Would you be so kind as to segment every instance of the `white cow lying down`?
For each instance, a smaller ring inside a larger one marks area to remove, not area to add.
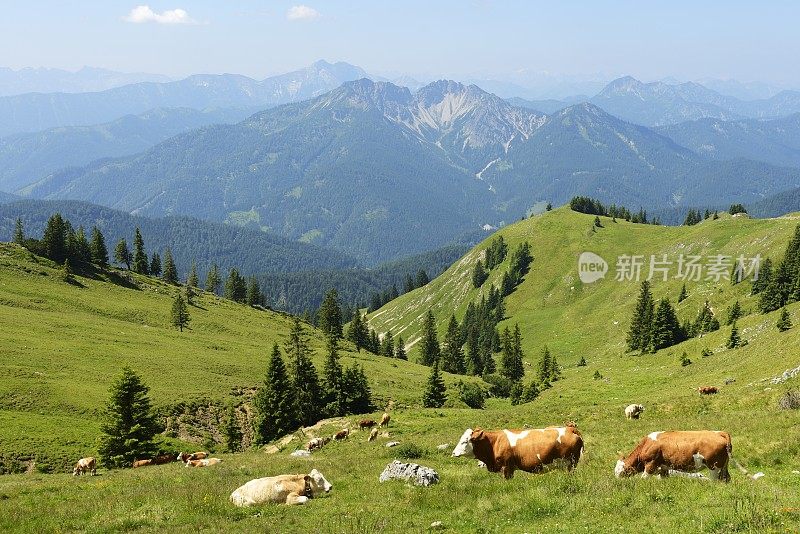
[[[331,491],[332,485],[314,468],[309,474],[285,475],[255,479],[248,482],[234,491],[229,498],[234,505],[241,507],[267,503],[304,504],[311,498]]]

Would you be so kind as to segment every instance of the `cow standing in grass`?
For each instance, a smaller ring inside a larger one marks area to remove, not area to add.
[[[668,476],[670,470],[682,472],[694,472],[707,468],[709,472],[709,478],[726,482],[730,480],[728,466],[732,451],[731,437],[727,432],[717,431],[669,431],[665,432],[653,432],[644,437],[630,454],[619,459],[615,468],[615,475],[619,478],[641,473],[643,477],[655,475],[662,477]]]
[[[454,457],[476,458],[484,463],[490,472],[500,472],[506,480],[512,478],[515,470],[519,469],[527,472],[538,473],[556,463],[563,463],[569,471],[576,466],[583,452],[583,440],[574,423],[564,427],[551,427],[539,429],[487,431],[480,429],[467,429],[452,453]]]
[[[96,475],[96,459],[93,457],[80,458],[74,467],[73,472],[73,476],[77,476],[82,475],[88,472],[93,476]]]
[[[641,404],[632,404],[627,406],[625,410],[625,415],[627,419],[638,419],[645,409],[645,407]]]

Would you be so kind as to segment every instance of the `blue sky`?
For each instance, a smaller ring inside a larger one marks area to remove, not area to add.
[[[118,70],[160,73],[176,77],[199,72],[235,72],[259,78],[297,68],[321,58],[347,61],[377,73],[407,73],[421,77],[502,77],[521,70],[540,71],[584,77],[630,74],[645,80],[673,76],[681,80],[712,77],[787,83],[800,87],[800,30],[800,1],[595,1],[567,0],[558,2],[469,0],[457,1],[308,1],[300,2],[264,1],[155,0],[15,1],[4,1],[0,21],[0,67],[43,66],[76,69],[86,64]]]

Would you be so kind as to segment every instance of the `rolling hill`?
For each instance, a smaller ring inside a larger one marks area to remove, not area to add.
[[[236,123],[259,110],[255,108],[234,108],[200,111],[187,108],[153,109],[139,115],[130,115],[101,125],[59,127],[35,133],[14,135],[0,139],[0,190],[15,191],[42,179],[55,171],[68,167],[83,166],[97,159],[130,155],[143,151],[175,135],[211,124]]]
[[[324,61],[319,61],[306,68],[258,81],[244,76],[230,74],[212,75],[197,74],[182,80],[162,83],[146,82],[136,83],[97,92],[73,93],[33,93],[0,97],[0,137],[18,133],[40,131],[56,127],[93,125],[112,121],[129,114],[139,114],[155,108],[190,108],[201,110],[212,108],[251,107],[258,106],[263,108],[310,98],[331,90],[343,82],[365,77],[363,69],[344,63],[331,64]]]
[[[499,230],[511,247],[529,240],[535,258],[530,272],[507,300],[505,325],[521,325],[527,383],[545,343],[558,359],[565,375],[531,403],[511,407],[506,399],[489,399],[485,411],[462,408],[422,409],[416,405],[426,368],[362,356],[377,396],[407,399],[393,408],[389,435],[369,444],[357,431],[347,442],[330,444],[307,459],[288,455],[311,435],[324,435],[355,421],[329,421],[278,447],[276,454],[255,450],[237,454],[216,453],[224,463],[207,470],[188,470],[179,465],[137,470],[102,471],[99,477],[75,480],[69,474],[0,476],[0,528],[78,529],[87,524],[102,529],[241,531],[285,528],[292,531],[426,531],[435,520],[451,531],[553,531],[572,530],[637,532],[674,530],[780,532],[800,527],[800,498],[796,492],[800,430],[796,411],[778,409],[777,400],[799,380],[771,384],[768,380],[798,365],[799,327],[780,334],[775,326],[776,314],[755,314],[749,282],[688,282],[688,298],[678,305],[679,318],[694,317],[706,299],[721,319],[727,306],[738,298],[747,313],[738,323],[747,345],[737,349],[723,348],[730,326],[653,354],[625,354],[625,336],[639,284],[612,280],[617,254],[765,254],[778,260],[799,219],[794,215],[768,221],[726,216],[690,227],[657,227],[602,219],[602,227],[592,231],[593,217],[558,209]],[[72,434],[71,455],[90,450],[93,405],[102,400],[109,361],[118,353],[144,371],[158,405],[196,395],[213,397],[263,374],[262,348],[284,331],[274,316],[204,297],[192,331],[182,336],[164,326],[167,298],[156,284],[137,292],[87,280],[85,290],[57,282],[46,264],[35,263],[17,248],[4,246],[0,274],[0,311],[14,323],[0,332],[0,347],[15,356],[2,368],[14,393],[2,395],[4,424],[17,444],[32,422],[48,418],[49,440]],[[642,436],[661,429],[720,428],[732,432],[735,456],[752,471],[764,471],[765,477],[755,483],[734,470],[732,483],[716,485],[686,478],[615,480],[612,469],[619,450],[630,451]],[[586,442],[584,456],[574,473],[517,474],[510,482],[448,452],[465,428],[534,428],[576,420]],[[480,295],[471,285],[471,269],[486,247],[483,242],[427,286],[396,299],[369,318],[373,327],[391,327],[413,343],[418,317],[432,307],[441,326],[453,310],[460,319],[467,301]],[[334,485],[333,492],[302,507],[235,508],[226,501],[231,491],[249,479],[280,473],[307,472],[319,468]],[[408,449],[386,449],[388,439],[418,448],[412,460],[438,470],[441,482],[428,489],[376,481],[383,467]],[[610,262],[610,275],[595,284],[580,284],[576,267],[578,253],[591,250]],[[52,354],[43,336],[27,334],[22,340],[21,321],[67,338],[59,355]],[[677,296],[681,281],[653,281],[654,297]],[[631,402],[641,402],[647,406],[641,421],[625,421],[622,409]],[[200,368],[174,365],[193,350],[205,361]],[[716,397],[698,397],[696,387],[714,384],[722,388]],[[63,383],[85,393],[84,401],[64,393]],[[788,307],[794,322],[800,321],[800,303]],[[65,308],[76,309],[84,321],[73,323]],[[497,282],[508,260],[483,285]],[[67,420],[48,414],[54,409],[68,411]],[[687,367],[678,362],[683,351],[693,360]],[[71,330],[90,328],[79,338]],[[585,367],[576,366],[581,355],[588,361]],[[31,513],[45,505],[49,514]]]
[[[515,106],[478,88],[447,81],[434,82],[414,93],[392,84],[364,79],[348,83],[316,99],[263,111],[238,124],[212,126],[174,137],[138,155],[60,171],[23,190],[34,198],[83,200],[147,216],[186,215],[209,220],[252,223],[288,237],[342,250],[369,265],[442,246],[467,233],[517,220],[538,204],[567,202],[574,195],[586,195],[629,206],[649,208],[704,203],[751,202],[800,185],[800,171],[744,160],[716,163],[651,130],[616,118],[589,103],[575,105],[548,116]]]

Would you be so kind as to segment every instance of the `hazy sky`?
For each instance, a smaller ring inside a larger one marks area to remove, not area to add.
[[[647,80],[671,76],[681,79],[714,77],[800,84],[800,2],[763,0],[579,1],[404,0],[368,1],[309,0],[303,4],[295,2],[240,0],[153,0],[149,1],[83,0],[68,2],[49,0],[4,0],[0,20],[0,67],[44,66],[74,70],[86,64],[124,71],[160,73],[176,77],[199,72],[233,72],[260,78],[306,65],[320,58],[347,61],[372,72],[457,77],[500,76],[523,69],[586,77],[628,74]]]

